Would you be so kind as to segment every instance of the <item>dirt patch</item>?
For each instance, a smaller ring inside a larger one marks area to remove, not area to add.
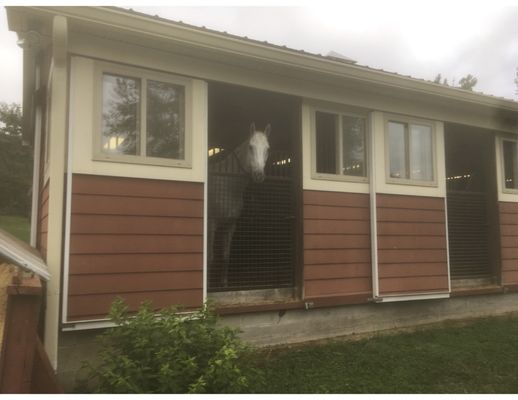
[[[5,264],[0,263],[0,350],[2,345],[4,327],[5,321],[5,317],[7,305],[7,287],[11,282],[12,278],[15,273],[15,268],[9,264]]]

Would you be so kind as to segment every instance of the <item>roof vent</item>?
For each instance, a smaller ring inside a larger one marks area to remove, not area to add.
[[[326,58],[328,58],[332,60],[347,63],[351,64],[355,64],[358,62],[339,53],[334,51],[330,51],[326,56]]]

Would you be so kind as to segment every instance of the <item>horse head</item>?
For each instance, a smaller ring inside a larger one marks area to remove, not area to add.
[[[271,130],[270,124],[267,125],[264,131],[257,131],[255,128],[255,123],[252,123],[250,127],[250,134],[248,142],[247,155],[247,166],[253,181],[256,182],[261,182],[265,179],[265,174],[264,170],[269,153],[269,142],[268,140]]]

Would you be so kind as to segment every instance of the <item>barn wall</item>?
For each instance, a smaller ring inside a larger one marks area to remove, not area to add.
[[[378,266],[380,295],[384,295],[441,291],[448,291],[449,286],[448,279],[446,229],[445,211],[443,198],[409,196],[377,194],[378,257],[379,261]]]
[[[46,183],[40,192],[39,199],[38,222],[37,248],[41,253],[44,260],[46,260],[47,248],[48,217],[48,203],[49,193],[48,189],[49,187],[49,182],[48,179]]]
[[[141,301],[150,299],[156,308],[177,304],[192,308],[203,304],[203,184],[183,182],[150,180],[74,174],[72,184],[71,228],[68,291],[68,320],[86,320],[104,318],[114,297],[121,294],[133,310]]]
[[[303,196],[304,237],[303,241],[304,253],[304,298],[308,299],[334,296],[338,297],[349,296],[360,296],[364,295],[365,299],[371,296],[372,290],[370,247],[370,228],[369,195],[365,194],[316,191],[305,190]]]
[[[499,206],[501,255],[501,277],[502,285],[518,285],[518,203],[504,202],[499,202]]]

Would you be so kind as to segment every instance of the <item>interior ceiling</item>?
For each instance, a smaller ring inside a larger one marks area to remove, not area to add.
[[[267,124],[271,124],[272,129],[270,139],[271,149],[288,150],[292,148],[292,139],[296,129],[294,125],[297,117],[295,104],[299,104],[295,97],[288,96],[236,86],[217,83],[209,83],[209,147],[234,148],[248,137],[250,125],[254,121],[257,130],[264,130]]]

